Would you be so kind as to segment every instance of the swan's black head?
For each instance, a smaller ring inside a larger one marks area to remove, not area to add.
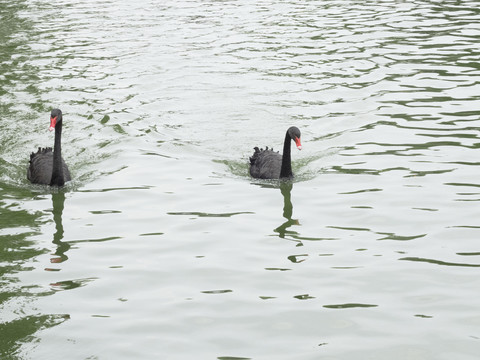
[[[301,140],[301,133],[299,129],[297,127],[293,126],[289,128],[287,132],[290,137],[290,138],[294,140],[297,147],[297,149],[301,150],[302,149]]]
[[[53,109],[51,112],[50,125],[49,130],[51,131],[55,128],[56,124],[61,122],[62,120],[62,111],[59,109]]]

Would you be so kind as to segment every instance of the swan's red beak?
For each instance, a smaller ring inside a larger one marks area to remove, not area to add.
[[[57,117],[51,117],[50,122],[50,124],[49,131],[55,130],[54,129],[56,125],[57,119]]]
[[[294,140],[296,144],[298,150],[301,150],[302,148],[301,142],[300,138],[296,137],[295,138]]]

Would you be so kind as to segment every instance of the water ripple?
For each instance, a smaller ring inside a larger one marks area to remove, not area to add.
[[[432,359],[446,354],[478,357],[476,334],[478,247],[478,172],[480,76],[479,7],[476,1],[391,0],[359,2],[343,0],[282,1],[110,0],[3,1],[0,7],[0,234],[4,241],[1,313],[7,321],[1,327],[16,351],[31,341],[43,351],[24,349],[26,359],[67,351],[81,358],[101,357],[106,350],[111,358],[193,358],[236,358],[230,351],[249,348],[248,358],[353,358],[405,358],[416,352]],[[76,179],[65,189],[60,211],[55,192],[29,185],[24,173],[31,150],[54,143],[47,129],[50,108],[61,107],[65,114],[63,155]],[[288,191],[277,182],[253,182],[248,175],[248,157],[255,145],[281,148],[286,128],[294,124],[302,130],[303,151],[292,156],[295,179]],[[84,346],[92,328],[97,329],[98,346]],[[70,326],[53,327],[71,316]],[[439,328],[452,330],[446,335]]]

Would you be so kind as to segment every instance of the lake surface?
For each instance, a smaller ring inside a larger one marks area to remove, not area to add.
[[[480,138],[480,9],[478,1],[198,1],[0,0],[0,359],[218,359],[225,360],[350,359],[477,359],[480,352]],[[74,179],[61,189],[29,184],[25,174],[30,153],[41,146],[53,146],[53,134],[48,131],[50,109],[63,109],[63,154]],[[302,151],[292,146],[294,182],[257,181],[248,175],[248,159],[256,145],[281,150],[286,129],[293,124],[302,130]]]

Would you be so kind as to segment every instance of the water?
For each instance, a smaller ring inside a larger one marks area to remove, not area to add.
[[[474,1],[260,1],[57,1],[1,1],[0,46],[0,270],[0,355],[4,359],[477,359],[480,350],[478,208],[480,198],[478,170],[480,87],[479,4]],[[30,152],[41,146],[53,146],[53,135],[47,131],[50,108],[59,107],[64,111],[63,152],[75,180],[60,190],[29,184],[25,174]],[[249,177],[247,163],[254,146],[271,146],[280,151],[286,129],[293,124],[302,130],[303,151],[293,150],[294,183],[260,182]]]

